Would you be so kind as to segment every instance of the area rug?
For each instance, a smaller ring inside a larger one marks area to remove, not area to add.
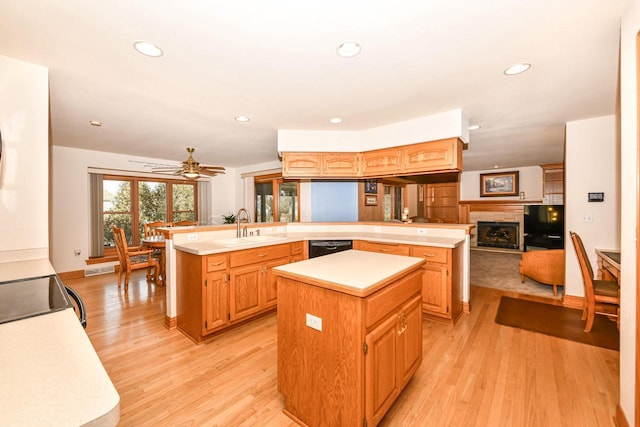
[[[601,315],[596,315],[591,333],[584,332],[585,322],[581,318],[582,311],[533,301],[502,296],[500,302],[496,317],[495,322],[502,325],[519,328],[582,343],[619,351],[619,333],[616,323]]]

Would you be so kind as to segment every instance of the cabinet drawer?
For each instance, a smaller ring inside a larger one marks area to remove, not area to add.
[[[226,270],[228,267],[228,257],[225,253],[225,255],[217,255],[207,256],[207,272],[211,272],[215,271]]]
[[[389,315],[395,309],[407,301],[416,294],[420,294],[422,287],[422,271],[418,270],[403,278],[394,284],[383,289],[366,298],[365,307],[365,326],[368,328],[375,324],[383,318]]]
[[[251,264],[284,257],[288,257],[290,254],[290,244],[282,244],[280,245],[275,245],[233,252],[230,255],[230,267],[234,267]]]
[[[409,246],[401,244],[395,243],[372,242],[368,241],[360,241],[357,246],[357,249],[366,251],[382,253],[409,256],[410,252]]]
[[[412,256],[425,258],[427,262],[441,263],[446,264],[448,261],[448,254],[450,249],[446,248],[423,246],[412,246]]]
[[[290,244],[290,253],[291,255],[295,255],[302,254],[304,250],[304,242],[296,242]]]

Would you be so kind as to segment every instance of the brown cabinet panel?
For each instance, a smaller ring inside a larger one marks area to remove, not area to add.
[[[277,302],[277,278],[273,275],[272,268],[289,263],[289,257],[276,260],[270,261],[262,265],[262,285],[264,297],[263,302],[264,308],[276,306]]]
[[[228,254],[223,254],[221,255],[217,255],[207,256],[207,271],[209,272],[226,270],[228,267]]]
[[[448,296],[450,288],[447,281],[447,266],[427,264],[423,268],[423,286],[422,290],[423,302],[422,302],[424,310],[433,314],[444,315],[448,314]]]
[[[278,245],[274,245],[232,252],[230,256],[230,267],[233,268],[245,265],[259,263],[278,258],[288,257],[290,254],[290,244],[282,244]]]
[[[404,172],[409,173],[425,171],[461,169],[457,164],[457,138],[450,140],[433,141],[426,144],[415,144],[404,147],[403,151],[404,163]]]
[[[251,265],[233,269],[230,274],[230,318],[233,321],[252,315],[260,311],[263,305],[262,300],[260,282],[262,271],[261,265]]]
[[[228,303],[229,299],[227,286],[228,282],[228,276],[226,272],[216,272],[207,274],[204,290],[204,320],[202,334],[205,335],[214,331],[224,326],[229,322],[228,317],[229,312]]]
[[[377,242],[367,241],[354,241],[354,249],[381,253],[400,255],[409,255],[410,251],[410,246],[396,243]]]
[[[322,176],[327,177],[336,176],[334,177],[357,176],[359,169],[359,153],[323,153],[322,156],[323,161]]]
[[[390,149],[376,150],[362,153],[361,170],[364,177],[396,175],[402,172],[402,150],[395,148]]]
[[[313,177],[320,176],[322,169],[322,160],[321,153],[283,153],[282,168],[283,177],[284,176]]]

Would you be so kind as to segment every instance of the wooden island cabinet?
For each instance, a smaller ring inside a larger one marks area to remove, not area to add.
[[[351,250],[275,268],[275,273],[278,278],[278,389],[285,397],[285,413],[302,425],[315,426],[325,425],[340,426],[374,426],[378,424],[416,371],[422,360],[422,324],[421,311],[422,265],[424,260],[417,258]]]
[[[177,265],[177,327],[196,342],[201,342],[213,334],[275,309],[277,302],[276,278],[272,275],[274,267],[302,259],[303,242],[295,242],[209,255],[198,255],[181,251],[176,251]]]
[[[358,240],[354,242],[354,249],[373,252],[418,257],[424,258],[426,262],[423,266],[422,281],[422,310],[427,317],[448,322],[455,323],[463,312],[462,289],[463,279],[457,266],[463,263],[463,250],[462,246],[450,248],[414,245],[386,242]]]

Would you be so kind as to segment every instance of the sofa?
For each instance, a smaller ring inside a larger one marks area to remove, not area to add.
[[[553,286],[554,297],[558,295],[557,286],[563,286],[563,297],[564,295],[565,257],[565,249],[552,249],[548,250],[540,250],[523,253],[519,268],[522,283],[526,276],[538,282]]]

